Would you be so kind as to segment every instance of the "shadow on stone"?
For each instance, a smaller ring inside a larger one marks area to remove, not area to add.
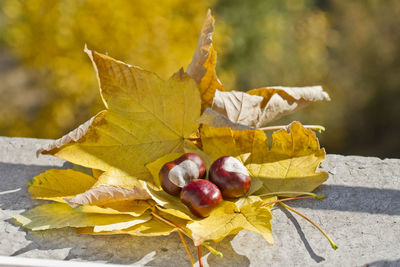
[[[321,210],[331,210],[342,211],[359,212],[375,214],[400,215],[400,190],[386,189],[373,188],[353,186],[352,187],[339,185],[322,185],[313,193],[320,194],[324,194],[326,198],[319,200],[299,200],[292,202],[292,207],[300,207]]]
[[[19,227],[19,231],[26,232],[25,239],[31,242],[28,245],[12,253],[12,256],[24,255],[28,257],[34,250],[47,251],[66,249],[70,249],[64,260],[77,259],[95,261],[102,261],[112,263],[132,263],[145,264],[150,261],[152,266],[175,266],[178,260],[183,265],[190,265],[190,261],[176,233],[166,237],[138,237],[125,235],[103,236],[77,235],[73,229],[69,228],[32,232]],[[72,168],[71,164],[66,162],[63,166],[14,164],[0,162],[0,208],[11,210],[25,210],[37,205],[47,202],[47,201],[31,199],[26,187],[26,183],[33,177],[49,169],[56,168],[61,169]],[[213,255],[207,257],[210,262],[218,261],[218,265],[223,266],[236,266],[236,264],[243,266],[249,265],[249,260],[244,256],[237,254],[232,248],[228,239],[217,244],[215,248],[221,251],[225,256],[223,260]],[[193,245],[191,245],[193,256],[197,255],[197,251]],[[11,218],[5,221],[13,225],[17,225]],[[207,250],[203,250],[203,254],[207,254]],[[188,245],[193,243],[189,240]]]
[[[241,267],[250,266],[250,260],[245,256],[240,255],[236,252],[234,251],[232,247],[231,242],[234,237],[233,235],[227,237],[222,241],[218,243],[214,243],[212,244],[214,248],[223,253],[223,258],[220,258],[210,253],[209,254],[207,258],[207,263],[211,266],[217,266],[228,267],[233,266],[231,267],[239,266]],[[206,252],[208,251],[204,250],[202,251]]]
[[[400,259],[396,259],[398,260],[392,260],[394,261],[388,260],[384,260],[376,261],[366,264],[365,264],[361,267],[396,267],[400,266]]]
[[[0,208],[5,208],[9,210],[18,210],[30,208],[36,204],[36,201],[31,199],[30,195],[27,191],[26,183],[32,178],[37,175],[49,169],[55,169],[53,168],[62,169],[71,168],[72,164],[66,162],[62,167],[52,166],[31,165],[19,164],[6,163],[0,162]]]
[[[36,250],[45,251],[52,251],[56,250],[69,249],[69,251],[63,253],[67,255],[62,259],[69,260],[98,261],[117,264],[130,264],[158,266],[175,266],[179,261],[179,265],[186,266],[190,266],[190,261],[182,244],[177,234],[174,233],[169,236],[153,237],[140,237],[125,235],[95,236],[89,235],[77,235],[72,228],[62,228],[64,229],[49,230],[32,232],[27,230],[25,238],[31,242],[26,246],[14,252],[11,256],[23,255],[27,257]],[[224,258],[221,259],[211,254],[204,258],[212,266],[249,266],[249,260],[244,256],[237,254],[232,248],[229,242],[231,237],[213,246],[224,254]],[[197,259],[197,250],[191,241],[187,239],[188,244],[195,259]],[[203,248],[203,254],[208,254],[207,250]],[[11,220],[7,220],[9,223],[14,224]],[[61,255],[61,252],[56,252],[57,255]],[[23,228],[18,229],[25,232]]]
[[[293,224],[295,227],[306,249],[310,256],[314,261],[318,263],[326,260],[322,257],[316,254],[310,245],[308,241],[305,236],[304,232],[302,230],[300,225],[297,220],[291,213],[291,212],[280,206],[279,207],[281,210]]]

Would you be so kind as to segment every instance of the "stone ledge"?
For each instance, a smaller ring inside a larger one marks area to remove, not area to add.
[[[400,159],[381,159],[370,157],[328,155],[321,168],[330,173],[330,179],[315,192],[325,194],[327,198],[320,200],[297,200],[291,205],[318,223],[335,241],[340,247],[337,251],[332,250],[329,244],[319,232],[302,219],[279,208],[273,210],[273,223],[275,246],[270,246],[257,234],[244,231],[219,243],[214,246],[224,254],[223,260],[207,253],[204,260],[211,266],[395,266],[400,266]],[[0,137],[0,255],[22,257],[122,264],[134,264],[140,266],[189,266],[191,265],[176,233],[166,237],[149,238],[125,236],[79,236],[71,229],[52,230],[40,232],[25,231],[9,220],[12,216],[36,205],[40,202],[31,199],[25,185],[30,178],[50,168],[68,168],[72,166],[60,159],[47,156],[36,157],[35,152],[38,146],[45,144],[50,140]]]

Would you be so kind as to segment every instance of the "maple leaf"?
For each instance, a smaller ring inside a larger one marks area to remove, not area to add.
[[[59,202],[65,202],[64,198],[69,198],[74,196],[91,188],[95,184],[97,180],[91,176],[80,172],[68,169],[69,170],[57,169],[52,169],[38,175],[30,180],[27,184],[29,192],[32,198],[40,199],[51,200]]]
[[[215,209],[214,209],[208,217],[204,219],[191,222],[187,224],[187,228],[191,230],[193,240],[196,246],[201,244],[207,240],[220,241],[224,238],[229,235],[238,233],[240,230],[245,229],[261,234],[269,244],[273,244],[272,229],[271,223],[272,215],[269,207],[262,207],[263,201],[254,202],[244,206],[239,210],[235,203],[228,201],[224,201]]]
[[[198,83],[200,93],[202,102],[202,111],[211,106],[216,90],[225,91],[215,72],[216,62],[216,53],[212,44],[212,37],[214,29],[214,19],[211,14],[211,10],[208,10],[207,15],[202,27],[198,42],[197,47],[191,62],[188,67],[186,72]]]
[[[142,183],[144,188],[150,196],[153,201],[158,205],[159,209],[166,213],[174,216],[181,219],[188,220],[192,220],[196,218],[189,210],[186,205],[181,202],[180,199],[167,193],[161,189],[155,188],[150,185],[146,183]]]
[[[101,174],[95,184],[89,189],[70,198],[63,198],[71,207],[75,208],[81,205],[103,205],[111,202],[118,201],[149,200],[151,196],[143,189],[142,185],[137,178],[131,176],[117,170],[110,170]]]
[[[316,172],[319,165],[325,158],[325,151],[319,147],[319,143],[314,131],[304,128],[299,122],[293,122],[288,128],[288,130],[283,129],[272,134],[272,146],[269,150],[266,134],[259,130],[250,130],[236,131],[229,128],[216,128],[204,125],[201,132],[204,151],[212,157],[217,158],[228,155],[236,157],[245,165],[252,177],[260,179],[263,184],[263,193],[280,192],[284,191],[299,192],[311,192],[328,178],[327,172]]]
[[[143,201],[145,200],[117,200],[113,201],[107,202],[99,206],[91,204],[92,205],[82,205],[78,206],[75,210],[86,213],[112,214],[126,214],[131,215],[136,217],[141,215],[148,210],[152,208],[156,204],[150,200]]]
[[[209,10],[201,32],[196,51],[186,73],[182,69],[166,81],[161,80],[156,74],[124,63],[102,54],[85,49],[92,61],[98,77],[100,92],[106,109],[70,133],[55,141],[39,152],[56,156],[91,169],[93,176],[70,170],[50,170],[33,178],[27,187],[32,197],[60,202],[36,207],[14,217],[25,227],[34,230],[68,227],[75,227],[80,234],[127,234],[143,236],[167,235],[178,230],[192,239],[197,247],[207,240],[219,241],[231,234],[235,234],[244,229],[261,234],[268,243],[272,244],[271,209],[278,196],[285,195],[289,191],[299,193],[312,191],[329,177],[326,172],[315,172],[326,153],[320,148],[315,133],[295,121],[285,129],[273,133],[271,149],[264,131],[254,129],[317,100],[328,100],[329,96],[319,87],[288,88],[280,87],[255,89],[248,92],[225,92],[215,73],[216,55],[212,45],[214,21]],[[207,169],[217,157],[234,156],[244,164],[252,178],[251,188],[245,196],[231,201],[224,200],[207,218],[197,218],[178,198],[163,191],[159,179],[159,172],[165,163],[180,157],[185,152],[197,153],[205,162]],[[199,133],[199,123],[203,124]]]
[[[153,218],[146,222],[124,229],[115,230],[109,231],[95,231],[94,227],[84,227],[76,229],[76,232],[79,234],[104,235],[125,234],[136,236],[163,236],[171,234],[173,232],[178,230],[178,228],[169,225],[164,222],[159,220],[155,218]]]
[[[237,129],[240,127],[246,127],[261,128],[269,123],[306,106],[315,101],[330,100],[329,95],[323,90],[321,86],[303,87],[285,87],[275,86],[277,87],[254,89],[247,92],[232,91],[226,92],[216,91],[211,108],[218,114],[214,114],[210,111],[199,119],[199,122],[216,127],[228,126]]]
[[[78,212],[66,204],[60,203],[52,203],[50,204],[45,204],[36,207],[14,217],[21,225],[34,231],[41,230],[69,227],[107,226],[107,224],[110,228],[119,229],[128,228],[137,222],[137,220],[143,221],[144,220],[149,220],[152,218],[147,214],[140,217],[134,217],[129,215],[119,214],[115,215],[84,213]]]
[[[58,202],[66,203],[81,212],[109,214],[127,214],[135,216],[140,216],[147,210],[154,206],[154,202],[148,199],[151,198],[138,182],[137,179],[116,173],[112,175],[108,172],[103,173],[97,180],[89,175],[73,170],[69,170],[51,169],[31,179],[27,184],[29,193],[31,194],[32,198],[50,200]]]
[[[184,146],[193,147],[192,143],[186,139],[199,127],[196,121],[200,114],[200,98],[196,83],[182,70],[173,75],[168,81],[163,81],[155,74],[137,67],[128,65],[113,58],[85,49],[92,61],[99,79],[100,91],[106,110],[101,112],[80,127],[41,150],[42,154],[50,154],[86,167],[105,171],[113,169],[118,169],[130,175],[144,179],[151,179],[151,175],[144,165],[168,153],[183,152]]]

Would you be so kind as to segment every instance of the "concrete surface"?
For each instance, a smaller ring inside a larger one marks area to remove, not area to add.
[[[332,250],[326,239],[312,226],[301,218],[279,208],[275,208],[273,221],[275,245],[270,247],[258,234],[244,231],[214,246],[224,254],[223,260],[207,253],[204,257],[207,266],[396,266],[400,266],[400,160],[350,156],[329,155],[321,167],[330,173],[330,179],[316,191],[325,194],[327,198],[320,200],[298,200],[290,204],[318,223],[334,240],[340,246],[337,251]],[[47,156],[35,157],[36,147],[49,141],[45,140],[0,137],[0,255],[21,257],[123,264],[131,264],[151,266],[191,266],[177,233],[164,237],[145,238],[126,236],[77,236],[72,229],[53,230],[38,232],[25,231],[10,220],[12,216],[41,203],[31,200],[25,185],[30,178],[50,168],[67,168],[71,166],[61,160]],[[191,252],[195,255],[193,247]]]

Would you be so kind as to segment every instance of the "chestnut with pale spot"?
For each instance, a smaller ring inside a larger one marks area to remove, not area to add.
[[[204,162],[197,154],[193,153],[186,153],[174,161],[168,162],[162,167],[159,173],[159,177],[161,185],[164,191],[170,194],[175,196],[179,196],[182,189],[184,187],[191,181],[195,179],[200,179],[204,178],[206,172],[206,168]]]
[[[245,166],[237,159],[233,157],[229,156],[225,156],[218,159],[214,162],[210,168],[209,173],[209,180],[215,184],[221,191],[224,198],[233,198],[240,197],[244,195],[249,191],[251,184],[251,178]]]

